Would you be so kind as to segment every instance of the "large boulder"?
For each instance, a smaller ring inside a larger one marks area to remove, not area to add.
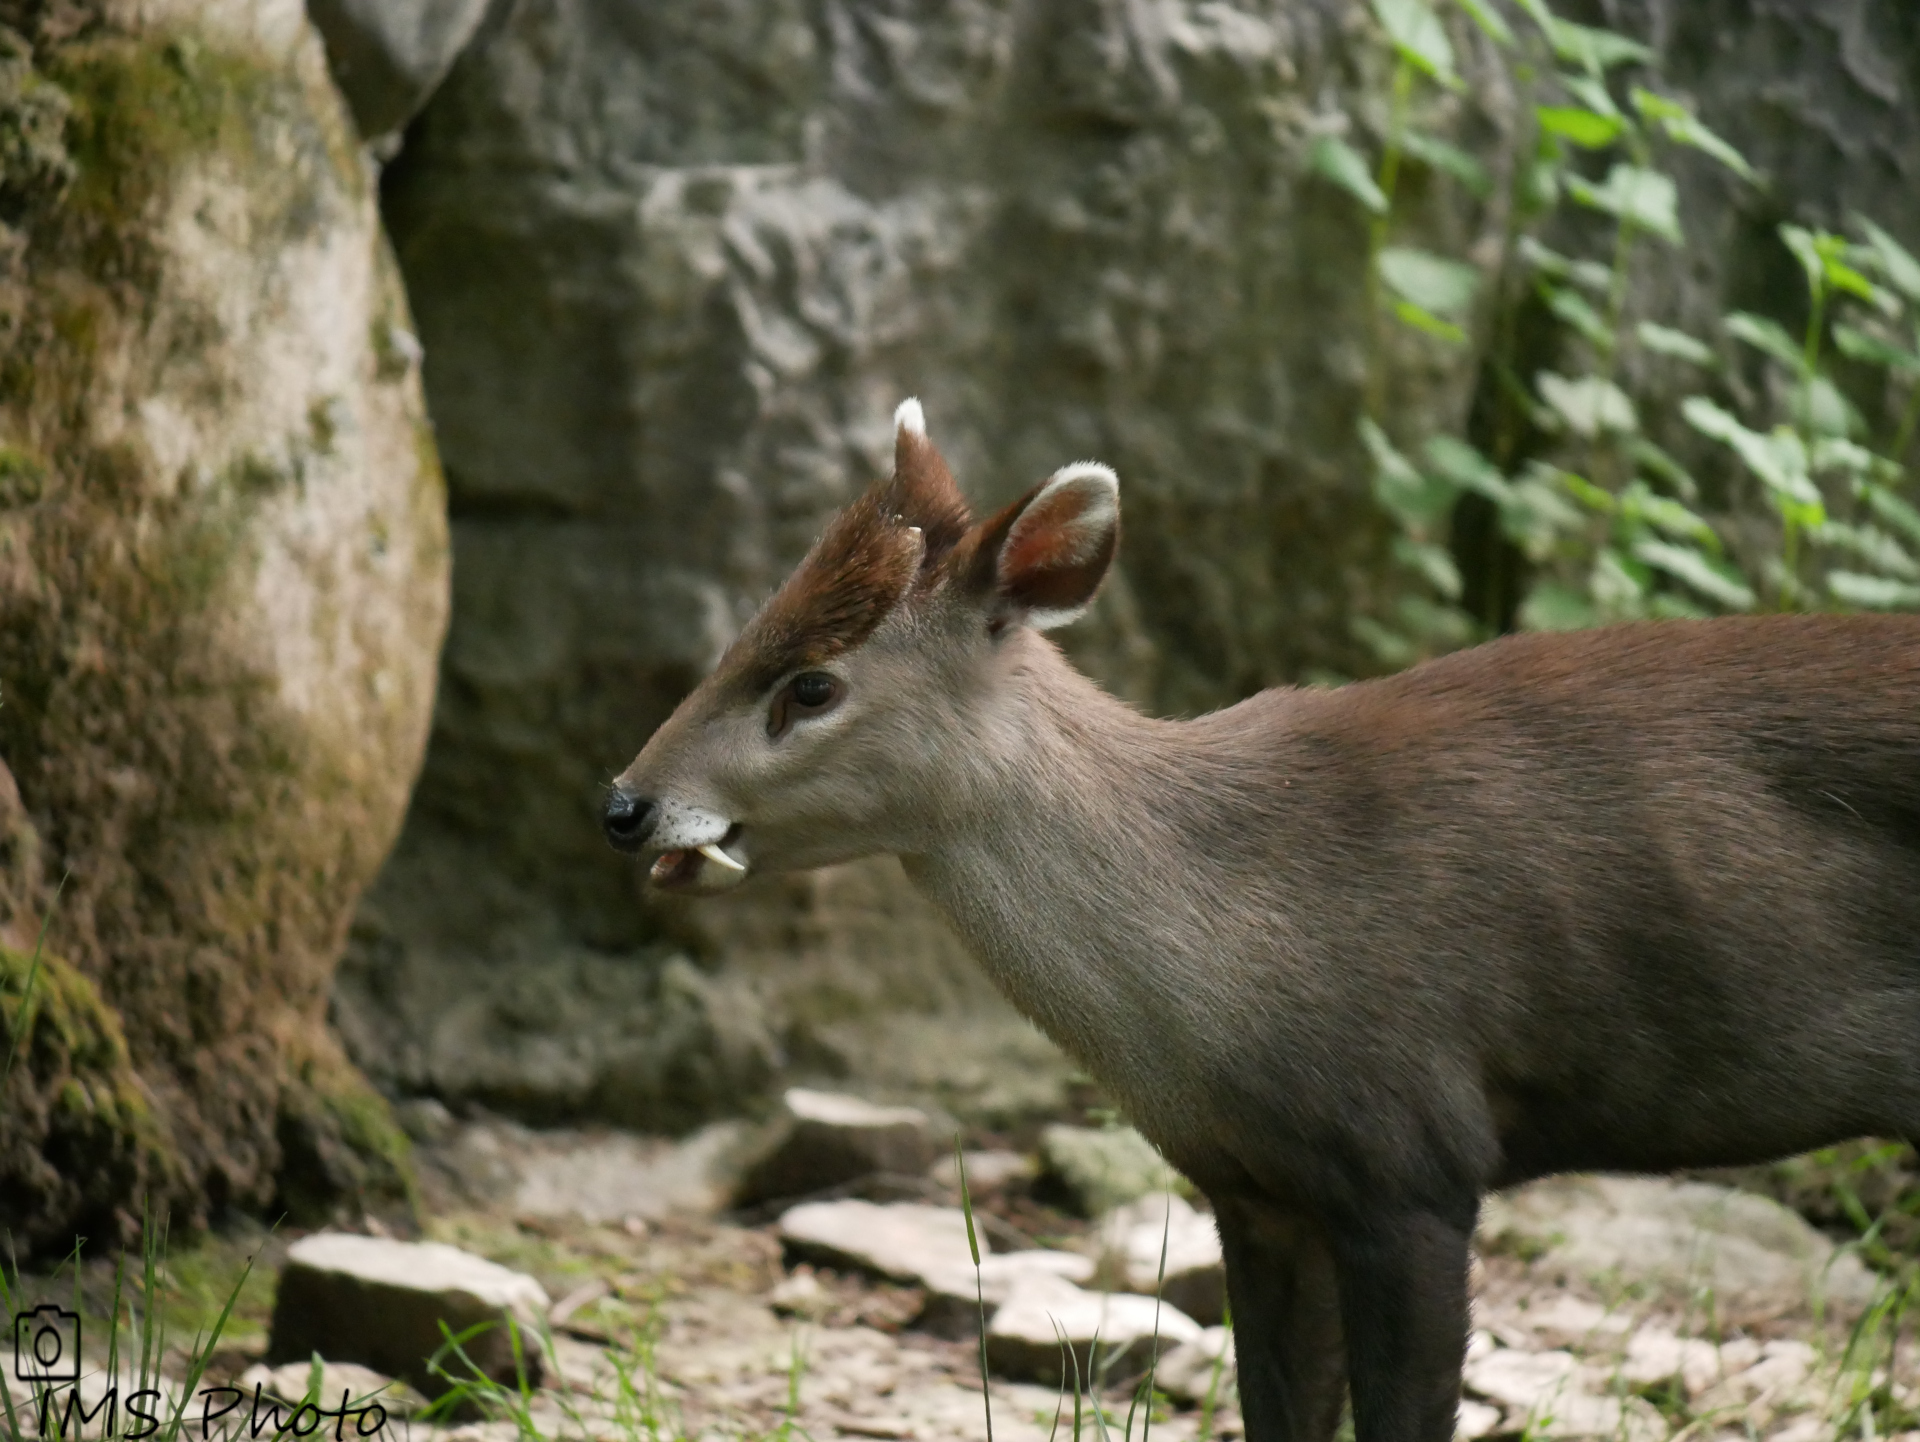
[[[26,1246],[103,1242],[132,1229],[147,1196],[182,1226],[229,1205],[288,1211],[302,1221],[406,1194],[404,1139],[324,1025],[329,986],[355,904],[395,836],[422,750],[448,600],[443,488],[419,383],[411,319],[378,221],[372,175],[297,0],[217,5],[6,2],[0,5],[0,551],[0,992],[14,1061],[0,1105],[0,1227]]]
[[[533,1113],[553,1106],[532,1068],[621,1125],[689,1125],[799,1076],[851,1077],[875,1092],[928,1095],[963,1115],[1011,1118],[1056,1104],[1068,1071],[998,1000],[889,862],[792,879],[726,902],[642,907],[633,867],[600,840],[602,790],[811,541],[826,515],[889,464],[893,404],[916,391],[962,482],[983,506],[1000,503],[1067,461],[1092,454],[1117,466],[1127,493],[1128,535],[1118,574],[1071,645],[1104,680],[1153,708],[1204,708],[1308,671],[1364,664],[1346,630],[1386,552],[1353,435],[1363,356],[1363,222],[1346,196],[1307,173],[1308,140],[1352,115],[1383,116],[1358,0],[1285,5],[965,4],[907,14],[872,0],[829,9],[759,0],[525,0],[475,38],[411,128],[383,183],[384,208],[419,319],[454,513],[455,608],[428,766],[401,845],[366,908],[339,995],[356,1056],[396,1085]],[[1453,423],[1468,403],[1472,359],[1408,333],[1392,361],[1409,425]],[[518,1012],[506,998],[624,962],[627,1037],[663,1061],[636,1086],[633,1053],[553,999]],[[1447,251],[1498,242],[1498,216],[1469,213],[1432,186],[1413,228]],[[689,960],[706,975],[700,1025],[662,1030],[644,978]],[[1445,106],[1444,124],[1500,119],[1504,92],[1493,82]],[[440,1035],[448,995],[487,1012],[458,1047],[404,1039]],[[1485,43],[1466,25],[1456,38],[1476,74]]]

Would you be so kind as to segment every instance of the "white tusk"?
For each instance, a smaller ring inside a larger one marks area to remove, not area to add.
[[[748,868],[729,855],[717,843],[706,843],[695,848],[700,855],[734,872],[744,873]]]

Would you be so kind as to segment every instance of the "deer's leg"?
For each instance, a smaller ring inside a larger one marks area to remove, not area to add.
[[[1346,1395],[1346,1364],[1341,1333],[1341,1311],[1333,1257],[1325,1232],[1314,1222],[1256,1201],[1231,1197],[1214,1200],[1225,1260],[1234,1334],[1239,1391],[1248,1442],[1328,1442],[1334,1435]]]
[[[1357,1442],[1450,1442],[1454,1435],[1468,1320],[1467,1286],[1473,1207],[1461,1218],[1421,1210],[1369,1216],[1334,1229],[1332,1240],[1351,1377]]]

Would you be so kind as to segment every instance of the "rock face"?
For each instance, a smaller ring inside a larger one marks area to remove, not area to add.
[[[823,10],[799,4],[525,0],[471,44],[414,125],[383,183],[384,208],[427,345],[427,383],[453,495],[456,601],[430,758],[401,847],[366,909],[340,995],[356,1057],[396,1085],[537,1112],[555,1055],[579,1061],[565,1094],[623,1126],[689,1125],[791,1075],[852,1076],[933,1096],[967,1115],[1015,1115],[1056,1098],[1064,1069],[1000,1003],[888,862],[771,885],[754,897],[643,911],[632,868],[599,839],[601,791],[815,535],[825,516],[887,465],[892,405],[916,391],[962,481],[983,504],[1000,503],[1068,460],[1095,454],[1119,468],[1130,525],[1119,576],[1071,644],[1126,694],[1161,709],[1206,707],[1313,668],[1359,665],[1344,622],[1380,567],[1384,541],[1356,460],[1362,228],[1349,200],[1305,174],[1306,141],[1357,95],[1357,4],[968,3],[909,16],[873,0]],[[642,980],[619,991],[633,1043],[662,1061],[642,1086],[612,1045],[578,1041],[558,1003],[516,1014],[503,998],[600,965],[652,976],[681,954],[701,969],[704,1025],[661,1035]],[[1420,340],[1400,359],[1409,416],[1452,420],[1466,404],[1472,365]],[[1418,226],[1447,249],[1495,238],[1498,224],[1433,203]],[[486,997],[461,1049],[433,1041],[445,996]],[[736,1017],[754,1017],[739,1051],[718,1045]]]
[[[268,1354],[268,1363],[296,1363],[317,1353],[329,1361],[357,1363],[403,1380],[430,1397],[448,1390],[450,1383],[427,1367],[444,1342],[443,1325],[456,1335],[477,1325],[486,1327],[462,1344],[467,1357],[483,1374],[508,1385],[516,1385],[516,1351],[507,1326],[521,1328],[520,1350],[530,1387],[540,1385],[543,1356],[538,1328],[550,1301],[536,1279],[445,1244],[404,1242],[324,1231],[293,1244],[278,1283]],[[448,1358],[444,1369],[459,1377],[460,1362]]]
[[[377,220],[371,174],[298,2],[43,5],[9,0],[0,15],[0,356],[0,775],[0,985],[21,1055],[0,1107],[0,1225],[28,1246],[125,1235],[146,1191],[183,1226],[221,1205],[269,1207],[312,1221],[345,1192],[401,1195],[404,1140],[323,1025],[332,974],[354,906],[396,833],[423,747],[448,596],[444,495],[418,380],[410,317]],[[18,1006],[40,924],[50,914],[37,1008]]]

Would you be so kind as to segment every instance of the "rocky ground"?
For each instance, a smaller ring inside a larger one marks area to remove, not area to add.
[[[362,1395],[409,1371],[425,1344],[406,1332],[411,1297],[423,1291],[517,1314],[545,1339],[537,1386],[492,1386],[449,1422],[405,1418],[410,1388],[392,1385],[390,1429],[477,1442],[515,1437],[984,1439],[1009,1441],[1146,1430],[1171,1442],[1240,1432],[1211,1221],[1168,1190],[1153,1155],[1129,1131],[1051,1128],[1030,1152],[988,1147],[966,1156],[982,1260],[975,1273],[955,1166],[918,1113],[798,1092],[773,1128],[718,1127],[676,1143],[605,1133],[536,1133],[493,1120],[458,1121],[428,1104],[409,1119],[421,1139],[429,1248],[362,1237],[267,1237],[208,1377],[297,1402],[313,1381],[313,1353],[327,1357],[319,1396]],[[1461,1436],[1730,1442],[1900,1435],[1919,1423],[1920,1379],[1890,1282],[1772,1200],[1697,1180],[1565,1178],[1491,1200],[1481,1226]],[[203,1248],[168,1257],[164,1281],[207,1306],[228,1277]],[[104,1274],[88,1273],[89,1309],[104,1314]],[[1136,1405],[1157,1335],[1155,1396]],[[981,1314],[992,1381],[982,1397]]]

